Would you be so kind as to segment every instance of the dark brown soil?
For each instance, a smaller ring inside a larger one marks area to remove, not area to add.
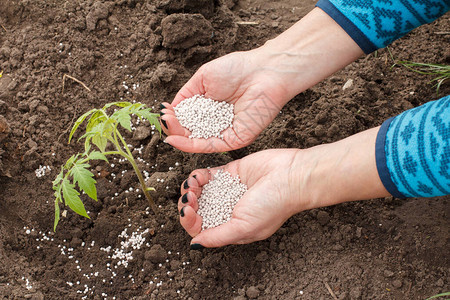
[[[236,1],[116,0],[112,1],[2,0],[0,8],[0,68],[3,72],[0,85],[0,296],[4,299],[105,299],[243,299],[333,299],[326,285],[341,299],[421,299],[449,290],[449,258],[450,198],[401,200],[389,198],[346,204],[304,212],[293,217],[270,239],[248,245],[189,251],[189,237],[178,224],[177,202],[180,184],[194,168],[220,165],[242,155],[268,148],[295,147],[304,148],[337,140],[382,123],[387,118],[436,98],[436,91],[429,82],[432,77],[419,75],[399,66],[391,68],[393,62],[388,51],[382,50],[365,57],[292,100],[273,123],[256,142],[243,151],[211,155],[183,153],[150,136],[137,139],[127,136],[130,143],[137,148],[143,145],[149,173],[159,172],[167,180],[158,186],[157,199],[161,214],[146,213],[147,203],[134,192],[124,192],[130,187],[138,188],[137,179],[130,172],[120,175],[130,166],[116,162],[115,168],[103,162],[97,164],[99,203],[84,199],[92,219],[85,219],[69,211],[61,221],[56,234],[52,232],[54,208],[51,184],[61,165],[81,145],[67,144],[68,130],[75,118],[88,109],[121,99],[140,101],[158,109],[160,101],[171,101],[176,92],[201,64],[232,51],[251,49],[282,32],[312,8],[315,1]],[[450,63],[449,36],[434,33],[449,30],[449,14],[439,20],[414,31],[388,48],[395,59],[434,63]],[[149,229],[144,247],[133,252],[133,258],[126,269],[100,248],[118,248],[122,239],[117,236],[126,228],[128,232]],[[34,172],[41,166],[50,166],[51,171],[39,179]],[[90,91],[71,79],[62,80],[65,73],[86,84]],[[237,21],[255,21],[258,25],[238,25]],[[441,96],[449,93],[450,85],[441,86]],[[351,78],[354,86],[345,90],[341,88]],[[110,173],[120,174],[115,180]]]

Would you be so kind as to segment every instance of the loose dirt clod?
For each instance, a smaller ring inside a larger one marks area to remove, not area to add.
[[[191,131],[189,138],[202,138],[206,139],[212,137],[217,137],[223,139],[223,135],[221,133],[226,129],[232,127],[232,122],[234,118],[234,105],[229,103],[217,101],[207,98],[202,95],[196,95],[182,101],[174,108],[176,116],[181,125]]]
[[[199,208],[197,213],[203,218],[202,229],[203,230],[216,227],[227,222],[231,219],[233,208],[242,197],[247,190],[247,186],[240,182],[239,176],[233,177],[228,171],[219,170],[207,184],[203,186],[202,194],[200,196],[198,200]]]

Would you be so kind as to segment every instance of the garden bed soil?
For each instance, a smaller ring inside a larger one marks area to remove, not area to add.
[[[331,291],[339,299],[422,299],[449,290],[449,197],[405,200],[390,198],[343,204],[304,212],[292,217],[269,239],[252,244],[194,251],[189,250],[190,238],[180,226],[176,203],[179,196],[179,186],[190,172],[197,168],[220,165],[261,149],[291,147],[304,148],[335,141],[380,124],[389,117],[437,98],[436,91],[429,82],[432,77],[417,74],[399,66],[392,67],[392,59],[449,64],[449,35],[436,34],[448,30],[450,23],[448,14],[431,24],[417,29],[388,48],[364,57],[314,87],[295,97],[252,145],[240,151],[218,154],[187,154],[174,149],[143,129],[139,135],[125,135],[134,148],[143,147],[142,165],[153,177],[160,214],[149,211],[146,200],[129,187],[138,188],[138,182],[127,164],[114,161],[115,166],[102,162],[95,162],[99,201],[84,200],[91,219],[80,217],[69,210],[53,234],[54,199],[51,183],[66,159],[82,146],[75,143],[67,144],[68,129],[79,115],[92,108],[116,100],[141,101],[158,111],[160,102],[169,101],[201,64],[230,52],[255,48],[286,29],[313,8],[315,1],[233,1],[117,0],[111,1],[3,0],[0,9],[0,68],[4,72],[0,82],[0,296],[4,299],[201,299],[332,299]],[[141,248],[134,250],[128,266],[118,265],[118,259],[108,258],[127,239],[121,234],[125,228],[129,235],[139,232],[146,239]],[[38,178],[35,171],[41,166],[49,166],[51,170]],[[440,95],[449,94],[450,84],[443,84]],[[87,88],[68,77],[63,80],[64,73],[80,80]]]

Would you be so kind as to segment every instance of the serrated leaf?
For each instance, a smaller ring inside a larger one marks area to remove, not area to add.
[[[59,203],[58,199],[56,199],[55,204],[55,212],[54,227],[54,231],[56,231],[56,228],[59,222],[60,218],[60,210]]]
[[[88,196],[97,201],[97,191],[95,186],[96,182],[93,178],[94,174],[87,169],[91,165],[84,163],[78,163],[73,166],[70,172],[70,175],[73,176],[73,183],[76,184],[78,183],[80,190],[84,191]]]
[[[101,132],[102,136],[108,139],[113,139],[112,136],[114,130],[115,130],[117,120],[111,119],[111,118],[102,123],[103,127],[102,125]]]
[[[88,159],[91,160],[91,159],[98,160],[103,160],[107,162],[108,162],[108,160],[106,156],[102,153],[98,151],[93,151],[88,155]]]
[[[160,115],[156,113],[151,113],[150,110],[152,109],[148,108],[146,109],[140,110],[140,111],[136,113],[136,115],[145,119],[149,121],[150,124],[155,126],[159,133],[161,133],[161,128],[158,118]]]
[[[71,139],[72,139],[73,135],[77,129],[84,121],[88,116],[98,110],[96,109],[92,109],[84,114],[78,118],[74,124],[70,133],[68,143],[70,143]]]
[[[106,104],[103,108],[105,110],[110,107],[112,106],[125,107],[132,105],[132,103],[123,101],[117,101],[119,102],[114,102]]]
[[[86,132],[90,132],[100,123],[101,123],[106,120],[106,117],[102,110],[97,110],[96,112],[92,114],[90,118],[86,127]],[[99,126],[98,128],[100,128]]]
[[[145,107],[145,104],[140,103],[136,103],[132,105],[129,108],[130,115],[131,114],[135,114],[143,108]]]
[[[97,134],[92,137],[92,143],[98,147],[98,148],[101,152],[105,152],[105,151],[107,144],[108,141],[107,140],[105,137],[101,136],[101,134]]]
[[[110,117],[113,119],[119,122],[120,125],[124,128],[131,132],[131,118],[129,109],[127,107],[112,113],[114,114]]]
[[[67,205],[75,212],[80,215],[89,218],[85,209],[84,205],[79,197],[79,192],[74,189],[74,185],[69,182],[69,180],[65,179],[62,182],[62,190],[65,203]]]

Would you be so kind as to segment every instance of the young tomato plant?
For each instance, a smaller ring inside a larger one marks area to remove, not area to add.
[[[65,164],[61,167],[61,171],[53,182],[53,188],[55,191],[55,210],[54,231],[60,219],[60,203],[63,203],[71,208],[75,212],[82,216],[89,218],[83,203],[80,198],[76,186],[91,198],[97,201],[97,197],[96,182],[94,178],[94,174],[89,170],[90,167],[89,160],[101,160],[108,161],[107,155],[120,155],[129,161],[137,175],[143,192],[148,200],[151,208],[156,213],[157,209],[155,204],[149,193],[153,188],[147,187],[143,176],[137,165],[135,160],[127,144],[118,129],[119,125],[127,130],[131,132],[131,118],[133,114],[139,118],[148,120],[161,134],[161,129],[158,120],[159,114],[151,113],[151,109],[145,107],[145,104],[137,103],[133,104],[128,102],[114,102],[106,104],[102,109],[93,109],[80,116],[74,124],[69,136],[69,143],[79,126],[89,117],[86,127],[86,132],[78,140],[84,139],[85,149],[83,153],[78,153],[70,157]],[[113,106],[121,107],[110,115],[106,112]],[[112,147],[109,147],[107,152],[108,141]],[[92,144],[99,150],[93,149]]]

